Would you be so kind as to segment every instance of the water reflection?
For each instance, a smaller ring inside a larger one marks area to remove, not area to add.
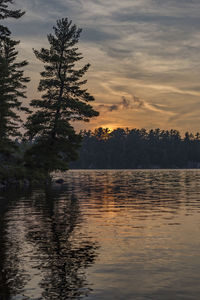
[[[199,298],[200,288],[198,283],[199,279],[200,259],[199,249],[200,245],[199,231],[200,227],[200,170],[194,170],[120,170],[110,171],[100,170],[96,171],[70,171],[70,176],[66,175],[65,181],[71,190],[76,189],[76,193],[81,201],[82,210],[88,219],[88,225],[98,238],[101,248],[99,259],[92,268],[88,278],[94,283],[94,290],[87,298],[97,300],[106,299],[133,299],[138,300],[142,299],[163,300],[174,299],[178,300]]]
[[[199,280],[200,258],[199,250],[200,246],[199,232],[200,228],[200,170],[116,170],[68,171],[64,176],[64,184],[55,186],[46,190],[36,189],[20,193],[16,191],[1,195],[0,208],[0,270],[0,299],[4,300],[75,299],[85,298],[95,300],[119,299],[134,300],[146,299],[161,300],[174,299],[178,300],[189,299],[198,299],[200,291]]]
[[[85,296],[89,293],[90,289],[84,270],[93,263],[97,254],[97,245],[91,237],[81,235],[79,229],[83,220],[80,211],[78,198],[71,193],[68,194],[66,188],[62,188],[46,189],[44,192],[40,189],[23,193],[16,192],[3,195],[1,203],[0,235],[1,239],[0,256],[0,294],[2,300],[17,299],[17,300],[26,299],[76,299]]]
[[[158,212],[166,211],[166,209],[175,214],[179,209],[181,205],[190,204],[185,207],[189,210],[194,206],[200,193],[200,172],[196,170],[144,170],[133,171],[129,170],[112,170],[86,171],[71,171],[70,176],[66,175],[65,180],[72,192],[75,189],[77,195],[83,201],[87,199],[91,203],[98,209],[117,209],[121,207],[121,209],[126,209],[138,212],[139,209],[148,215],[145,216],[152,218],[152,214],[148,214],[148,211],[154,211]]]

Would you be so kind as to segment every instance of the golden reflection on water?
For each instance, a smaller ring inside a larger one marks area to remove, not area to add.
[[[200,290],[199,284],[200,274],[200,239],[199,235],[200,225],[200,170],[194,170],[105,170],[74,171],[67,172],[64,176],[64,183],[45,190],[39,188],[24,192],[12,192],[2,195],[0,210],[0,240],[1,244],[0,253],[0,299],[4,300],[47,299],[103,299],[198,299]],[[57,177],[63,176],[57,173]]]

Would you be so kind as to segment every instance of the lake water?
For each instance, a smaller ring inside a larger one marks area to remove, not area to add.
[[[199,299],[200,291],[200,170],[75,170],[65,173],[63,185],[56,184],[45,190],[41,188],[19,192],[11,190],[1,195],[0,204],[0,300],[36,300],[43,299],[54,300],[72,299],[105,300],[109,299],[136,300],[150,299],[155,300]]]

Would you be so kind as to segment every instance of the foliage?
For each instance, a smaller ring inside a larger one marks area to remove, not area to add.
[[[10,149],[15,146],[12,138],[20,137],[21,133],[19,130],[22,121],[17,111],[23,111],[27,112],[29,110],[23,106],[19,98],[25,98],[25,94],[24,90],[26,86],[25,85],[29,80],[28,78],[23,76],[23,72],[22,68],[27,65],[27,61],[16,62],[18,52],[15,51],[15,47],[19,42],[12,40],[10,37],[6,36],[0,40],[0,75],[1,73],[0,82],[0,130],[0,152],[8,154],[13,151]]]
[[[2,20],[8,18],[13,18],[17,19],[24,15],[25,12],[23,12],[20,10],[13,10],[9,9],[9,5],[7,4],[11,4],[14,2],[11,0],[0,0],[0,20]],[[10,33],[9,29],[6,27],[0,24],[0,36],[2,36],[9,35]]]
[[[4,26],[0,26],[0,158],[1,164],[5,164],[6,166],[10,163],[13,164],[15,160],[15,156],[17,151],[17,146],[13,139],[21,136],[20,128],[22,121],[19,112],[26,112],[29,110],[23,106],[21,99],[25,98],[25,94],[24,89],[26,88],[25,84],[30,80],[28,78],[23,76],[23,72],[22,68],[28,65],[26,61],[16,62],[18,53],[15,48],[20,42],[11,39],[11,34],[8,28]],[[0,19],[4,19],[10,17],[17,18],[21,17],[25,13],[18,10],[8,10],[8,4],[13,2],[9,0],[0,0]]]
[[[48,41],[50,45],[49,49],[42,48],[40,51],[34,50],[36,57],[44,63],[44,70],[41,74],[41,78],[38,89],[42,94],[41,99],[35,99],[31,101],[31,106],[35,109],[33,114],[30,115],[26,124],[27,132],[27,136],[35,141],[33,146],[26,154],[26,160],[27,166],[36,169],[38,168],[46,173],[57,170],[66,170],[68,167],[68,162],[77,158],[77,150],[80,145],[80,136],[76,134],[69,121],[78,120],[89,121],[90,118],[99,114],[87,103],[95,99],[82,87],[87,81],[82,79],[89,67],[88,63],[81,68],[76,70],[75,65],[83,58],[75,46],[78,42],[81,31],[66,18],[57,21],[57,25],[54,29],[54,34],[48,34]]]
[[[105,169],[123,169],[146,168],[177,168],[200,167],[200,136],[198,132],[195,136],[186,132],[183,139],[177,130],[162,130],[158,129],[146,131],[145,129],[124,129],[120,128],[116,129],[111,132],[107,129],[99,128],[92,131],[81,131],[82,141],[82,147],[79,154],[79,159],[75,162],[71,163],[70,167],[87,169],[89,168],[96,169],[100,168]]]

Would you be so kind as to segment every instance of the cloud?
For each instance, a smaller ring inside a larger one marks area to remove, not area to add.
[[[117,111],[121,109],[125,109],[126,110],[131,109],[130,101],[123,96],[120,103],[116,104],[108,105],[103,104],[98,106],[97,109],[98,109],[110,112],[115,111]]]
[[[137,109],[141,109],[149,111],[151,111],[167,115],[174,115],[174,113],[165,107],[166,106],[162,104],[158,104],[150,103],[146,101],[135,96],[133,96],[133,104]]]
[[[115,104],[110,106],[109,105],[108,110],[112,112],[113,111],[114,111],[118,110],[118,106],[119,105]]]
[[[124,109],[130,109],[130,101],[124,97],[122,97],[122,100],[119,106],[120,106]]]
[[[110,112],[122,110],[137,110],[135,111],[142,110],[153,111],[155,112],[167,114],[172,115],[174,115],[174,113],[168,110],[167,110],[165,106],[161,104],[156,104],[148,103],[148,102],[133,95],[131,99],[127,99],[127,98],[123,96],[121,99],[120,103],[111,105],[107,105],[103,104],[98,106],[97,109]]]
[[[84,38],[84,42],[88,42],[87,41],[94,43],[97,43],[109,40],[116,40],[120,38],[119,34],[118,34],[114,32],[105,32],[107,31],[100,28],[95,28],[85,27],[83,31],[82,38],[83,40]]]
[[[146,105],[145,104],[144,100],[142,100],[139,98],[135,96],[133,96],[133,101],[135,105],[136,103],[137,108],[142,108]]]
[[[119,108],[120,107],[116,104],[111,105],[107,105],[102,104],[100,105],[99,106],[98,104],[97,109],[111,112],[113,111],[117,111]]]
[[[16,37],[21,39],[20,52],[20,57],[25,57],[30,61],[29,70],[35,79],[38,75],[41,67],[31,51],[33,47],[37,49],[47,45],[46,35],[51,32],[57,18],[68,17],[83,30],[80,39],[79,47],[87,62],[93,64],[88,73],[88,88],[98,101],[100,110],[104,112],[112,112],[112,115],[118,114],[118,118],[124,118],[124,124],[127,120],[125,114],[132,120],[138,115],[142,114],[140,121],[144,127],[146,123],[145,113],[157,124],[162,121],[166,113],[166,119],[171,118],[169,122],[176,122],[176,118],[181,119],[188,117],[184,112],[190,110],[190,115],[195,117],[197,128],[199,123],[199,119],[195,112],[199,108],[197,104],[199,100],[200,54],[200,4],[199,0],[122,0],[46,0],[14,0],[16,7],[21,8],[26,11],[26,15],[18,20],[10,20],[6,21]],[[33,84],[31,81],[29,90],[31,95],[33,88]]]

